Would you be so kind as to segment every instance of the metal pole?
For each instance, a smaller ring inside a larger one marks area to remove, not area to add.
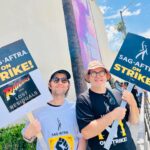
[[[124,38],[125,38],[127,33],[126,32],[126,28],[125,23],[123,19],[123,16],[122,15],[125,10],[126,10],[137,1],[135,0],[131,1],[121,12],[120,10],[121,21],[123,24],[123,30]]]
[[[124,22],[123,17],[122,15],[123,11],[120,11],[121,21],[123,25],[123,30],[124,38],[126,35],[126,27]]]

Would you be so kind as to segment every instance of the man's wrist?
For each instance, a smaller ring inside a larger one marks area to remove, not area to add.
[[[23,136],[24,140],[30,143],[32,143],[36,137],[35,136],[33,137],[29,137],[31,138]]]

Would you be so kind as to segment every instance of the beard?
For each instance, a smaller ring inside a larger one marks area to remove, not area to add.
[[[54,90],[52,93],[53,96],[65,96],[67,91],[68,90],[62,90],[60,91]]]

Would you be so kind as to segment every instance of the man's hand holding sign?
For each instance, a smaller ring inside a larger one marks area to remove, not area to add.
[[[24,137],[30,141],[31,141],[37,137],[42,135],[40,135],[41,133],[41,125],[39,121],[33,117],[32,113],[28,113],[28,117],[30,121],[30,123],[26,130],[26,131],[24,135]]]
[[[111,148],[111,150],[121,150],[119,149],[126,150],[136,150],[135,143],[134,143],[129,130],[127,123],[128,119],[131,122],[137,122],[138,118],[138,117],[134,115],[135,113],[139,114],[138,109],[135,103],[135,100],[132,94],[128,91],[123,91],[123,98],[126,100],[123,103],[124,107],[127,101],[129,103],[129,107],[125,108],[120,107],[119,103],[118,103],[121,98],[120,96],[117,98],[111,90],[107,88],[106,82],[110,80],[111,76],[111,75],[103,63],[97,60],[92,60],[94,61],[89,62],[89,64],[85,74],[85,79],[90,85],[90,86],[89,90],[83,93],[78,97],[76,105],[76,113],[78,125],[83,137],[87,139],[90,147],[93,150],[97,150],[104,149],[105,147],[107,137],[112,133],[111,131],[113,128],[113,137],[114,137],[113,141],[109,141],[112,143]],[[114,126],[118,126],[118,128],[114,128]],[[115,121],[115,124],[112,123]]]
[[[76,122],[75,107],[74,103],[70,102],[66,97],[70,88],[70,81],[71,75],[67,70],[61,69],[54,72],[51,76],[48,83],[48,89],[43,85],[42,80],[36,65],[33,60],[23,40],[19,40],[0,49],[0,70],[1,68],[0,77],[0,91],[1,95],[0,106],[0,114],[4,114],[0,116],[0,127],[3,127],[21,118],[22,116],[27,114],[28,120],[25,127],[22,131],[23,138],[28,142],[32,142],[37,137],[36,148],[38,150],[52,150],[56,149],[77,150],[86,150],[86,141],[80,136]]]
[[[150,48],[150,40],[140,36],[134,34],[128,33],[124,42],[111,68],[111,73],[129,82],[128,91],[132,91],[131,90],[133,86],[132,83],[146,90],[150,91],[150,79],[148,73],[149,75],[150,69],[150,65],[148,56]],[[135,101],[131,97],[129,102],[126,98],[128,95],[128,93],[124,92],[123,93],[121,107],[125,107],[128,102],[130,109],[129,122],[134,123],[136,123],[138,118],[139,114],[136,108],[137,108]],[[117,128],[118,124],[116,120],[113,125],[110,133],[105,144],[105,149],[109,150],[112,143],[114,137],[113,134],[117,132]]]
[[[50,98],[51,100],[51,96],[48,90],[45,85],[44,85],[42,80],[41,75],[34,61],[23,40],[19,40],[13,43],[12,43],[0,48],[0,96],[1,94],[0,101],[0,114],[4,114],[0,116],[0,127],[4,127],[7,125],[12,123],[21,118],[25,115],[29,114],[27,115],[32,125],[30,128],[34,128],[35,122],[36,122],[31,112],[45,104]],[[47,148],[45,143],[42,137],[40,126],[36,132],[29,133],[30,136],[34,135],[34,136],[38,137],[42,147],[46,150]]]

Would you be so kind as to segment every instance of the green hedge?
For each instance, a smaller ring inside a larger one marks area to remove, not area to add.
[[[26,125],[22,124],[20,124],[10,127],[0,129],[0,150],[35,150],[35,146],[36,144],[34,141],[32,144],[28,143],[27,142],[23,140],[21,133],[21,131],[24,127]]]

